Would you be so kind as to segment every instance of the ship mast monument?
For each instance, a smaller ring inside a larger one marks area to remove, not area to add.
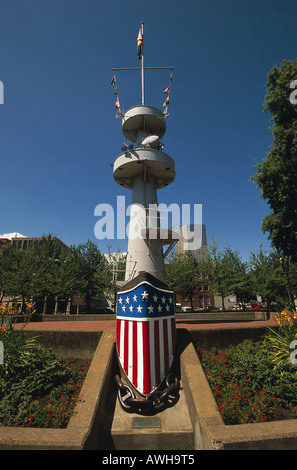
[[[117,350],[120,368],[120,374],[116,376],[119,399],[124,409],[146,409],[150,407],[162,407],[168,396],[178,390],[179,383],[172,369],[176,343],[175,306],[173,291],[166,284],[163,245],[171,245],[177,241],[175,232],[161,228],[157,191],[173,182],[175,175],[175,164],[173,159],[163,151],[162,139],[166,130],[167,109],[173,67],[144,67],[144,26],[142,22],[137,38],[138,57],[141,61],[141,67],[129,68],[113,68],[114,76],[111,83],[116,85],[115,72],[125,70],[141,70],[141,105],[134,106],[122,114],[118,96],[116,104],[117,113],[122,119],[122,131],[126,140],[131,141],[132,145],[125,145],[124,152],[116,158],[113,164],[113,176],[116,183],[132,191],[132,201],[131,205],[125,278],[126,283],[117,294]],[[145,104],[145,95],[144,70],[153,69],[171,69],[170,84],[165,91],[168,95],[164,103],[165,107],[164,112],[154,107]]]

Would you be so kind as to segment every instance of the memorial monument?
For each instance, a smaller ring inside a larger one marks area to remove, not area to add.
[[[141,67],[129,68],[114,68],[112,84],[116,86],[115,72],[126,70],[141,70],[142,105],[137,105],[122,114],[118,97],[116,102],[117,116],[122,118],[122,129],[125,139],[124,152],[117,157],[113,163],[113,177],[118,184],[132,191],[132,197],[125,278],[126,283],[117,294],[117,351],[121,372],[116,377],[118,385],[118,395],[123,408],[129,411],[133,409],[145,410],[153,407],[157,409],[163,406],[167,398],[179,389],[179,381],[171,368],[174,360],[176,344],[175,304],[173,291],[166,285],[163,246],[171,244],[177,233],[161,227],[157,191],[169,185],[175,178],[175,161],[163,151],[162,139],[166,131],[167,106],[169,101],[169,92],[172,79],[172,67],[148,67],[152,69],[167,69],[171,71],[170,84],[165,91],[167,97],[164,103],[164,112],[145,103],[144,75],[145,71],[143,43],[144,31],[142,22],[137,39],[138,57],[141,61]],[[132,144],[126,145],[127,139]]]

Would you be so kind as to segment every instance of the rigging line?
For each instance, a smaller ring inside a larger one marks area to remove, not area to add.
[[[117,113],[120,109],[120,115],[123,116],[123,108],[121,102],[120,94],[119,92],[119,88],[117,84],[118,82],[118,80],[114,71],[114,75],[115,81],[114,85],[117,90],[117,95],[115,92],[115,96],[117,96],[118,97],[120,106],[119,107],[117,111]]]

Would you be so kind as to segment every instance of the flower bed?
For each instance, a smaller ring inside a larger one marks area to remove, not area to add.
[[[85,376],[85,370],[80,370],[82,364],[77,365],[72,357],[64,358],[39,344],[36,338],[27,338],[24,334],[23,328],[16,332],[12,331],[16,314],[15,310],[3,304],[0,307],[0,339],[4,354],[4,359],[0,365],[0,426],[36,427],[41,428],[53,427],[58,428],[66,427],[68,422],[74,411],[79,391]],[[32,305],[27,304],[24,327],[34,312]]]
[[[267,341],[254,342],[247,340],[237,346],[231,346],[223,351],[213,348],[209,351],[199,350],[198,355],[202,364],[225,424],[236,424],[253,423],[285,419],[296,418],[297,412],[297,368],[288,360],[275,368],[272,352],[267,347]]]

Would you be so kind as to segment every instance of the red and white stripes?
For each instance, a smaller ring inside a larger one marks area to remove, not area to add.
[[[144,319],[137,321],[122,317],[117,319],[117,344],[118,356],[121,364],[126,375],[135,388],[143,395],[147,395],[153,391],[161,382],[169,370],[174,356],[176,339],[175,318],[171,316],[152,319]]]

